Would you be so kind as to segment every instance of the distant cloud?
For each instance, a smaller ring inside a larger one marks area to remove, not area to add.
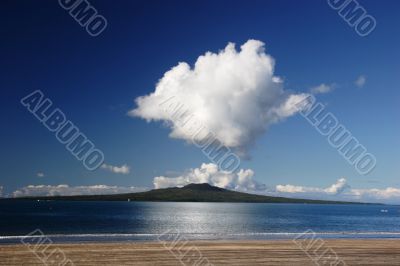
[[[4,196],[3,195],[3,186],[0,186],[0,197]]]
[[[333,85],[321,84],[317,86],[310,89],[310,92],[313,94],[323,94],[331,92],[333,88]]]
[[[153,183],[155,188],[180,187],[193,183],[208,183],[214,186],[223,188],[232,189],[243,191],[263,191],[267,189],[266,186],[257,182],[252,178],[254,174],[253,170],[249,169],[246,170],[242,169],[237,173],[232,173],[219,170],[217,165],[212,163],[207,164],[203,163],[199,168],[191,169],[184,174],[176,177],[169,177],[159,176],[154,178]]]
[[[45,176],[43,172],[38,172],[37,175],[37,177],[44,177]]]
[[[345,189],[350,188],[351,187],[347,184],[347,180],[345,178],[341,178],[337,180],[337,182],[333,184],[329,187],[325,189],[324,188],[324,192],[335,195],[342,193]]]
[[[304,186],[298,186],[289,184],[283,185],[278,185],[274,188],[271,188],[266,185],[254,180],[254,171],[250,169],[241,170],[236,174],[218,170],[217,166],[213,164],[202,164],[200,168],[191,169],[184,174],[174,177],[165,177],[163,176],[155,177],[153,181],[155,188],[181,187],[191,183],[208,183],[214,186],[238,191],[265,195],[298,198],[328,200],[349,201],[370,202],[396,204],[400,204],[400,188],[389,187],[380,189],[376,188],[365,189],[351,188],[348,184],[345,178],[340,178],[333,184],[325,188]],[[130,186],[130,187],[103,185],[81,186],[71,186],[64,184],[59,185],[28,185],[17,190],[12,193],[12,197],[39,196],[86,195],[96,195],[140,192],[150,190],[147,188]],[[3,187],[0,185],[0,198],[3,194]]]
[[[388,203],[400,204],[400,188],[394,188],[390,187],[382,189],[373,188],[371,189],[357,189],[350,186],[345,178],[341,178],[331,185],[326,187],[321,187],[303,186],[288,184],[283,185],[281,184],[274,187],[270,187],[265,184],[261,183],[254,179],[255,172],[250,169],[242,169],[236,173],[231,173],[219,170],[217,165],[211,163],[209,164],[204,163],[198,168],[190,169],[183,174],[173,177],[158,176],[153,179],[154,188],[181,187],[191,183],[208,183],[214,186],[238,191],[265,195],[298,198],[327,200],[348,201]]]
[[[317,199],[323,199],[347,201],[351,201],[385,203],[400,204],[400,188],[395,188],[391,187],[380,189],[375,188],[367,189],[362,189],[352,188],[347,183],[346,178],[341,178],[334,184],[329,187],[325,188],[310,187],[287,185],[280,185],[276,186],[276,193],[282,196],[299,197]]]
[[[400,203],[400,188],[387,187],[389,188],[379,189],[374,188],[372,189],[352,189],[351,192],[354,198],[369,202],[380,202],[398,204]]]
[[[129,174],[130,172],[130,168],[129,166],[125,164],[119,167],[117,166],[115,166],[104,164],[101,167],[101,168],[117,174]]]
[[[108,194],[129,193],[138,192],[146,190],[145,188],[133,187],[108,186],[106,185],[80,186],[71,186],[64,184],[59,185],[29,185],[13,192],[13,197],[36,196],[55,196],[86,195],[97,195]]]
[[[246,156],[249,149],[257,138],[263,134],[271,125],[297,113],[296,104],[309,94],[293,94],[285,90],[281,79],[274,75],[275,60],[269,55],[265,53],[263,42],[256,40],[249,40],[241,46],[239,51],[235,49],[235,44],[230,43],[218,53],[208,52],[198,57],[193,68],[183,61],[165,73],[156,86],[154,92],[136,99],[137,107],[129,112],[129,115],[151,121],[163,121],[171,130],[170,137],[184,140],[190,143],[202,139],[184,128],[183,124],[176,121],[165,107],[175,110],[181,105],[187,116],[193,115],[199,124],[203,126],[208,132],[212,132],[219,141],[226,147],[231,148],[239,155]],[[166,101],[174,97],[174,102],[163,105]]]
[[[277,185],[276,188],[276,192],[289,193],[318,194],[322,194],[337,195],[344,191],[346,188],[350,188],[347,184],[347,182],[345,178],[340,178],[342,179],[337,180],[337,182],[326,188],[308,187],[301,186],[287,185]]]
[[[342,178],[327,188],[323,188],[288,185],[277,185],[274,189],[253,179],[254,175],[254,171],[250,169],[242,169],[236,173],[231,173],[219,170],[217,165],[212,163],[208,164],[204,163],[198,168],[190,169],[183,174],[176,177],[172,177],[158,176],[153,179],[154,188],[181,187],[191,183],[208,183],[214,186],[246,192],[261,194],[300,194],[304,196],[318,196],[323,197],[327,195],[333,196],[342,193],[345,189],[350,188],[347,184],[346,179]]]
[[[355,85],[359,88],[365,87],[364,86],[366,83],[366,76],[362,75],[360,75],[354,82]]]

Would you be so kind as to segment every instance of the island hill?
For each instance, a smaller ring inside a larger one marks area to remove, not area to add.
[[[190,184],[180,188],[177,187],[161,189],[156,189],[144,192],[122,194],[100,195],[61,196],[37,197],[29,197],[15,198],[18,199],[43,200],[60,200],[83,201],[147,201],[170,202],[236,202],[259,203],[303,203],[326,204],[357,204],[353,202],[329,201],[319,200],[299,199],[280,197],[258,195],[233,191],[209,185],[207,182],[202,184]]]

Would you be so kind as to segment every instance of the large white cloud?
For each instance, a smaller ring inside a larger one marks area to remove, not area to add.
[[[81,186],[71,186],[64,184],[60,185],[29,185],[17,190],[12,193],[13,197],[36,196],[59,196],[66,195],[64,196],[75,195],[94,195],[109,194],[128,193],[139,192],[147,189],[136,187],[129,187],[111,186],[103,185]]]
[[[212,163],[208,164],[204,163],[198,168],[191,169],[182,175],[177,177],[171,177],[159,176],[154,178],[153,183],[155,188],[180,187],[193,183],[208,183],[214,186],[242,191],[246,191],[257,192],[264,191],[268,188],[266,186],[257,182],[253,178],[254,172],[250,169],[246,170],[242,169],[236,173],[232,173],[227,171],[223,171],[219,170],[217,165]]]
[[[296,104],[305,98],[308,94],[294,94],[284,91],[281,79],[274,75],[274,59],[264,51],[264,43],[256,40],[249,40],[237,51],[234,44],[230,43],[219,53],[208,52],[198,58],[193,68],[183,61],[165,73],[158,83],[153,93],[136,99],[137,107],[129,112],[129,115],[139,117],[151,121],[164,121],[171,129],[170,137],[181,139],[191,142],[195,140],[201,141],[201,137],[192,135],[172,114],[179,109],[187,117],[192,115],[198,124],[202,125],[218,139],[225,146],[233,149],[240,155],[246,155],[249,147],[253,144],[254,140],[266,130],[268,126],[294,114],[298,111]]]

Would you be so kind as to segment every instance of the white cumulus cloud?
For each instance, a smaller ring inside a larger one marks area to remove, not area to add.
[[[129,115],[142,118],[148,121],[163,121],[171,130],[170,137],[185,140],[190,143],[194,141],[201,141],[201,137],[195,136],[183,128],[182,123],[177,122],[165,107],[176,109],[179,104],[187,115],[192,115],[196,121],[214,135],[226,147],[232,148],[240,155],[247,155],[248,149],[254,143],[255,139],[265,132],[270,125],[294,114],[299,111],[295,105],[309,94],[293,94],[284,90],[282,80],[274,74],[274,59],[269,55],[265,53],[263,42],[256,40],[249,40],[241,46],[239,51],[235,49],[235,44],[230,43],[218,53],[208,52],[198,57],[193,68],[183,61],[165,73],[156,86],[154,92],[136,99],[137,107],[129,112]],[[174,104],[166,103],[173,97]]]
[[[345,189],[350,188],[351,187],[347,184],[347,180],[344,178],[339,178],[336,183],[331,185],[331,186],[323,190],[327,193],[334,194],[334,195],[342,193]]]
[[[38,196],[59,196],[82,195],[96,195],[107,194],[130,193],[144,191],[144,188],[134,187],[133,186],[129,187],[112,186],[104,185],[80,186],[71,186],[64,184],[58,185],[29,185],[19,189],[13,192],[13,197]]]
[[[114,173],[121,174],[129,174],[130,172],[130,168],[129,166],[125,164],[119,167],[118,166],[106,165],[108,164],[103,164],[101,167],[101,168],[109,171]]]
[[[253,179],[254,171],[250,169],[246,170],[242,169],[236,173],[233,173],[226,171],[219,170],[217,165],[212,163],[208,164],[204,163],[198,168],[194,168],[179,176],[175,177],[171,177],[159,176],[154,178],[153,183],[155,188],[180,187],[193,183],[208,183],[214,186],[229,189],[233,189],[241,191],[252,191],[250,192],[264,191],[267,189],[265,185],[259,183]]]
[[[37,175],[37,177],[44,177],[45,176],[43,172],[38,172]]]

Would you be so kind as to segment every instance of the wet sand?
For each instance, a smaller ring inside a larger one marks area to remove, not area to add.
[[[26,245],[0,245],[0,265],[50,265],[64,265],[68,258],[74,263],[65,265],[197,265],[208,265],[232,265],[400,265],[400,240],[350,240],[329,240],[310,242],[294,242],[290,240],[258,241],[201,241],[178,243],[167,242],[163,244],[159,242],[104,243],[53,244],[48,246],[46,250],[42,250],[45,246],[38,247],[36,254],[32,252],[34,245],[30,247]],[[329,261],[333,264],[323,264],[323,260]],[[53,256],[45,258],[53,251]]]

